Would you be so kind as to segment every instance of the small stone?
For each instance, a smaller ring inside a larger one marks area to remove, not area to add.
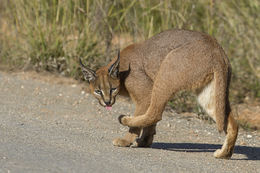
[[[61,97],[62,95],[60,92],[59,96]]]
[[[84,95],[85,93],[85,91],[81,91],[81,94]]]
[[[169,123],[168,122],[167,127],[171,127],[171,124]]]
[[[21,89],[24,89],[24,87],[25,86],[21,85]]]
[[[74,106],[78,104],[78,101],[76,101],[71,105]]]
[[[252,138],[252,135],[247,135],[247,138]]]
[[[72,84],[71,87],[74,88],[78,85],[75,84]]]

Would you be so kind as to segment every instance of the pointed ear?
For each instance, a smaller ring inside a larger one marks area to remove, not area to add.
[[[118,49],[118,55],[117,59],[114,64],[112,64],[108,70],[109,75],[113,78],[118,79],[119,77],[119,71],[120,57],[120,52]]]
[[[87,80],[89,82],[94,81],[96,79],[96,75],[95,71],[94,71],[87,67],[83,65],[82,61],[81,60],[80,58],[79,61],[83,75],[85,80]]]

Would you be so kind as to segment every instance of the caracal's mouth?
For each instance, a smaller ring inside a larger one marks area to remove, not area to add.
[[[110,110],[112,110],[112,106],[105,106],[106,110],[112,111]]]
[[[100,103],[101,106],[107,108],[105,109],[111,111],[112,109],[112,104],[110,105],[104,105]]]
[[[111,104],[111,101],[110,104],[105,104],[104,102],[99,100],[99,103],[101,106],[106,108],[106,110],[111,111],[112,110],[112,106],[113,106],[115,102],[115,98],[114,100]]]

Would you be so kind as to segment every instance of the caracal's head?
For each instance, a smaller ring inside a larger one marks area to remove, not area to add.
[[[81,68],[83,73],[84,79],[89,82],[89,84],[91,92],[95,98],[97,98],[101,106],[106,107],[106,109],[111,110],[113,104],[115,103],[116,97],[118,93],[120,88],[119,69],[120,56],[118,52],[118,57],[116,61],[111,65],[106,66],[101,68],[95,72],[89,68],[83,65],[81,59],[80,62]]]

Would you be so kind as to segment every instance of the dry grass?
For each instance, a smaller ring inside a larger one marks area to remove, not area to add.
[[[189,1],[153,0],[155,1],[143,0],[118,0],[114,1],[96,0],[46,0],[42,1],[30,0],[0,0],[0,58],[1,64],[7,64],[14,68],[45,70],[79,78],[80,74],[78,66],[78,57],[83,58],[90,67],[95,68],[107,63],[113,56],[118,47],[122,48],[130,43],[146,39],[157,33],[170,28],[182,28],[196,30],[208,33],[216,38],[224,48],[231,62],[233,69],[233,75],[231,89],[231,97],[233,103],[240,103],[249,98],[253,100],[260,97],[260,22],[259,18],[260,4],[259,0],[235,0],[223,1],[207,0]],[[190,106],[185,107],[183,103],[191,101],[190,96],[182,93],[174,103],[185,109],[190,109]],[[118,41],[124,39],[124,43]],[[193,102],[188,105],[194,105]]]

